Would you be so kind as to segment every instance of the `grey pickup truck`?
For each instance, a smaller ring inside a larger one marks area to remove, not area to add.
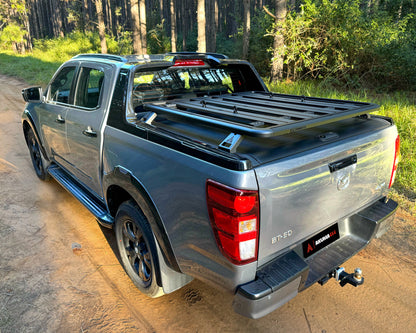
[[[252,65],[245,61],[229,59],[222,54],[182,52],[147,56],[126,56],[86,54],[76,56],[60,67],[44,91],[39,87],[25,88],[22,93],[27,104],[22,117],[23,132],[37,176],[43,180],[52,177],[77,198],[104,227],[114,228],[121,260],[126,272],[140,291],[151,297],[173,292],[196,278],[235,295],[232,306],[237,313],[252,318],[259,318],[273,311],[316,282],[323,284],[332,277],[342,285],[360,286],[364,280],[361,270],[357,268],[349,273],[340,265],[367,245],[372,238],[382,236],[392,222],[398,203],[385,198],[397,170],[400,140],[392,119],[368,114],[378,108],[376,104],[271,93],[267,88]]]

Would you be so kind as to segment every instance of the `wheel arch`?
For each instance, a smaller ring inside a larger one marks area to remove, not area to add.
[[[29,129],[33,129],[32,130],[36,139],[38,143],[44,158],[49,162],[50,160],[47,154],[42,141],[40,138],[39,134],[35,125],[35,123],[31,115],[28,110],[25,110],[22,117],[22,125],[25,141],[27,145],[27,133]]]
[[[155,205],[149,194],[140,182],[131,172],[120,166],[117,166],[112,172],[104,176],[103,183],[105,198],[110,214],[115,217],[118,207],[124,202],[131,199],[137,204],[146,216],[161,250],[164,260],[168,267],[181,274],[181,272],[172,248],[161,218]]]

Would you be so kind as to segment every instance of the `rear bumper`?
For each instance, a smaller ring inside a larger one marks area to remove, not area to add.
[[[298,292],[303,290],[324,277],[333,270],[364,248],[372,238],[379,237],[387,231],[391,225],[398,205],[395,201],[383,198],[365,209],[343,220],[338,222],[340,235],[339,239],[308,258],[303,258],[302,244],[298,244],[294,249],[280,256],[258,270],[254,281],[248,283],[238,287],[233,303],[233,307],[236,312],[244,316],[255,319],[262,317],[273,311],[284,304],[297,295]]]

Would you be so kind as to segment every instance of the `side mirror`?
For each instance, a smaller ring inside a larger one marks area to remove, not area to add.
[[[39,102],[40,104],[42,97],[42,88],[40,87],[32,87],[24,89],[23,88],[22,93],[23,99],[27,102]]]

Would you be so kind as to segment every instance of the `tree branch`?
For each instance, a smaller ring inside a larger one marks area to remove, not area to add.
[[[263,6],[263,8],[267,14],[271,16],[272,18],[276,19],[276,16],[272,13],[270,12],[266,6]]]

